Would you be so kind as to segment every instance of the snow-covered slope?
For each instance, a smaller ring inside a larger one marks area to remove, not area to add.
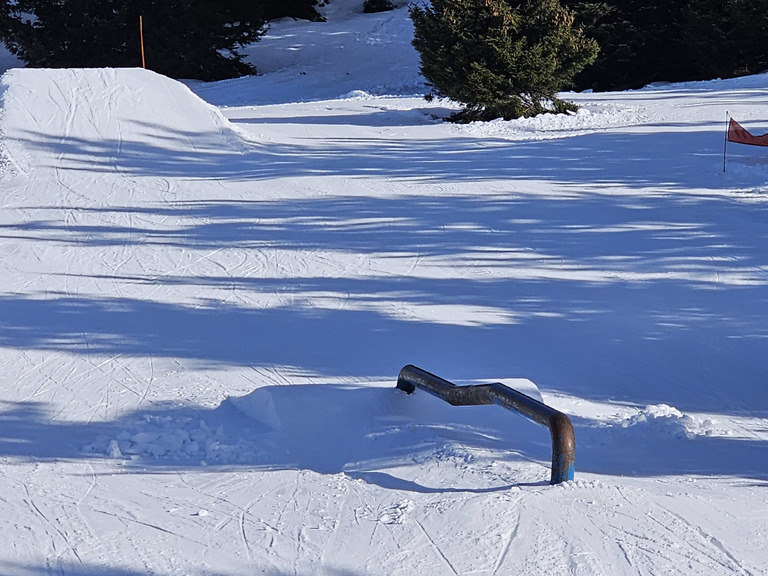
[[[58,171],[80,167],[124,171],[144,170],[154,160],[167,164],[170,170],[172,160],[157,152],[172,147],[189,151],[190,156],[208,154],[220,150],[222,154],[235,153],[241,149],[238,139],[232,135],[228,122],[217,108],[203,101],[180,83],[142,69],[49,70],[33,69],[15,69],[3,75],[4,143],[6,159],[24,173],[29,173],[32,158],[38,170],[46,164]]]
[[[211,84],[182,84],[143,70],[11,70],[0,79],[0,528],[0,573],[18,575],[423,575],[765,574],[768,525],[768,411],[764,391],[768,362],[768,162],[764,149],[729,145],[727,171],[723,172],[723,130],[726,110],[755,132],[765,131],[766,76],[651,88],[627,93],[565,95],[583,106],[575,115],[457,126],[440,122],[452,103],[422,101],[406,8],[370,16],[342,0],[331,2],[326,23],[280,21],[249,53],[261,76]],[[396,373],[409,362],[460,383],[505,379],[571,415],[577,433],[576,481],[549,487],[550,441],[546,430],[498,407],[454,408],[423,392],[408,396],[395,389]]]

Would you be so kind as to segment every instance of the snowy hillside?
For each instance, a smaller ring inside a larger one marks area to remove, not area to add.
[[[566,94],[581,106],[578,114],[460,126],[439,121],[454,107],[448,102],[425,102],[406,9],[368,16],[344,0],[332,1],[326,23],[280,21],[247,53],[262,75],[210,84],[177,82],[145,70],[8,70],[0,80],[0,524],[0,575],[363,576],[672,574],[706,576],[768,574],[768,399],[768,150],[731,144],[723,173],[725,111],[756,133],[768,132],[768,75],[601,94]],[[575,481],[549,486],[550,439],[546,430],[498,407],[454,408],[421,391],[408,396],[394,388],[398,371],[411,363],[461,384],[503,380],[571,415],[577,444]]]

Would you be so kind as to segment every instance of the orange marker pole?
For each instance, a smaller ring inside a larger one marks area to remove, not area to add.
[[[723,165],[723,172],[726,173],[726,161],[727,147],[729,127],[730,122],[729,121],[730,117],[728,111],[726,111],[726,118],[725,135],[724,142]]]
[[[145,56],[144,44],[143,31],[143,19],[141,15],[139,16],[140,34],[140,42],[141,52],[142,68],[146,69]]]

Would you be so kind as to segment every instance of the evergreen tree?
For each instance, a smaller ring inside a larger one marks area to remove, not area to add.
[[[768,0],[689,0],[684,10],[684,23],[680,37],[680,41],[687,49],[683,56],[687,61],[691,76],[683,79],[708,79],[720,77],[731,77],[768,71]]]
[[[363,13],[375,13],[387,11],[394,10],[395,6],[391,0],[364,0],[363,5]]]
[[[581,0],[562,0],[565,5],[571,7],[577,15],[577,22],[600,44],[600,53],[594,65],[580,73],[575,80],[577,87],[601,90],[637,88],[653,82],[702,80],[761,72],[768,68],[768,0],[684,0],[680,2],[665,0],[604,0],[599,3],[586,4]]]
[[[501,117],[508,119],[548,112],[561,112],[574,109],[573,105],[557,98],[556,93],[566,87],[575,74],[595,58],[597,45],[572,26],[574,18],[555,0],[432,0],[431,6],[413,6],[409,12],[414,25],[414,47],[420,52],[422,73],[432,87],[431,96],[446,97],[463,104],[463,110],[452,118],[458,121],[487,120]]]
[[[264,14],[264,18],[269,21],[287,17],[318,22],[322,22],[326,20],[317,10],[318,0],[262,0]]]
[[[175,78],[220,79],[254,72],[237,51],[236,46],[256,41],[263,32],[264,21],[260,4],[235,0],[130,0],[122,2],[114,0],[6,0],[7,19],[6,43],[10,50],[32,67],[109,67],[140,66],[139,17],[143,19],[145,53],[148,68]]]
[[[637,88],[655,80],[674,76],[677,57],[669,54],[676,50],[680,50],[679,39],[682,30],[685,1],[675,2],[656,0],[605,0],[600,17],[584,26],[588,33],[598,41],[600,52],[594,64],[576,77],[576,84],[579,88],[608,89],[618,89]],[[563,4],[572,6],[580,17],[584,4],[570,0],[563,0]]]

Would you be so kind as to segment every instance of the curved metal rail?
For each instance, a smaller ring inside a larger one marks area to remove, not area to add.
[[[412,365],[406,365],[398,374],[397,387],[410,395],[418,387],[440,398],[454,406],[495,404],[517,412],[533,421],[549,428],[552,441],[552,463],[550,484],[555,484],[573,479],[575,466],[575,438],[572,424],[568,416],[533,398],[500,383],[459,386]]]

